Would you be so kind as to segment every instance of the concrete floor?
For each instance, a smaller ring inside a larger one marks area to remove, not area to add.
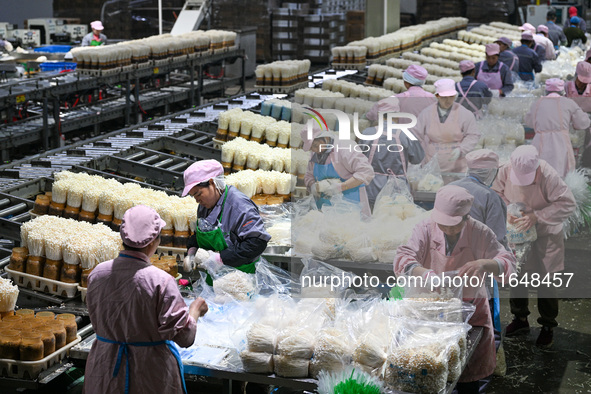
[[[505,338],[504,343],[507,367],[506,376],[494,378],[486,392],[493,394],[508,393],[591,393],[591,298],[579,298],[561,299],[559,305],[558,326],[554,331],[554,344],[550,350],[541,350],[534,345],[541,327],[536,322],[538,315],[535,293],[530,296],[530,310],[529,323],[532,328],[529,334],[511,338]],[[591,237],[586,235],[567,241],[566,264],[565,272],[573,272],[574,287],[591,289],[591,263]],[[513,318],[510,312],[508,299],[504,297],[501,301],[501,319],[504,328]],[[506,293],[500,295],[507,297]]]

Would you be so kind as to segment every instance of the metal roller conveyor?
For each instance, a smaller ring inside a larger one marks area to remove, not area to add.
[[[27,204],[23,203],[19,203],[15,205],[1,210],[0,211],[0,217],[14,216],[16,214],[20,214],[23,210],[27,210],[28,208]]]

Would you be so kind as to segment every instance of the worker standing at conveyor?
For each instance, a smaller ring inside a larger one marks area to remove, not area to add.
[[[488,87],[483,82],[479,81],[474,78],[475,72],[475,64],[470,60],[462,60],[459,65],[461,74],[463,78],[461,81],[456,84],[456,90],[459,94],[458,101],[461,104],[467,109],[474,113],[477,119],[481,118],[483,116],[481,110],[483,104],[489,104],[492,94]]]
[[[511,71],[517,73],[519,69],[519,60],[517,56],[512,52],[512,41],[506,37],[500,37],[495,43],[499,45],[500,52],[499,57],[499,61],[508,66]]]
[[[547,25],[539,25],[537,29],[538,34],[534,34],[534,39],[537,45],[542,45],[545,49],[545,53],[544,60],[556,60],[556,52],[553,45],[551,40],[548,37],[548,33],[549,31]]]
[[[552,78],[545,81],[546,96],[535,101],[525,117],[525,124],[534,129],[535,133],[532,145],[536,147],[540,157],[553,167],[563,179],[570,170],[575,170],[575,159],[570,138],[570,127],[580,130],[587,129],[590,125],[590,119],[572,99],[564,97],[564,82],[556,78]]]
[[[382,132],[378,139],[370,140],[365,140],[361,139],[360,143],[372,146],[366,153],[369,161],[375,172],[375,176],[371,182],[366,188],[370,206],[372,210],[379,193],[391,177],[399,177],[406,181],[406,174],[408,163],[414,164],[418,164],[424,159],[424,152],[419,140],[413,141],[404,133],[399,129],[392,130],[393,140],[388,139],[386,122],[384,122]],[[378,104],[378,114],[395,113],[400,113],[400,107],[397,103],[397,98],[394,97],[387,100],[381,100]],[[376,135],[376,127],[372,127],[363,131],[363,135]],[[394,143],[398,145],[395,151],[391,151],[385,148]]]
[[[539,73],[542,69],[541,60],[539,56],[532,48],[534,44],[533,34],[528,31],[524,31],[521,36],[521,46],[513,49],[513,52],[519,57],[519,69],[518,76],[524,81],[531,81],[535,79],[534,72]]]
[[[323,131],[315,125],[312,129],[312,138],[309,138],[307,129],[302,129],[301,133],[304,151],[313,151],[305,176],[305,185],[315,198],[319,210],[324,205],[331,205],[330,201],[333,196],[340,195],[346,200],[358,204],[362,214],[369,218],[371,214],[366,188],[374,178],[375,173],[366,156],[355,148],[356,144],[353,140],[342,140],[334,133],[328,130]]]
[[[426,69],[419,65],[410,65],[403,73],[402,77],[407,91],[395,95],[378,101],[366,114],[367,119],[375,125],[378,121],[378,104],[384,101],[388,101],[392,98],[398,98],[392,101],[401,108],[399,112],[413,114],[416,118],[423,109],[432,104],[436,103],[435,96],[431,93],[424,90],[421,86],[425,83],[428,73]]]
[[[90,318],[97,338],[92,345],[86,365],[84,392],[101,394],[108,393],[177,393],[186,392],[181,358],[173,341],[184,347],[190,346],[194,343],[197,327],[197,319],[207,313],[208,307],[203,298],[198,298],[187,308],[174,279],[164,271],[151,265],[150,259],[160,244],[160,232],[165,223],[153,209],[143,205],[139,205],[127,210],[123,217],[120,232],[125,249],[116,259],[99,264],[89,276],[86,301]]]
[[[476,120],[474,114],[455,101],[457,96],[455,82],[450,79],[441,79],[435,82],[437,103],[426,108],[419,116],[417,125],[411,130],[420,141],[425,152],[425,161],[429,161],[437,154],[439,164],[441,172],[465,172],[467,168],[465,159],[465,155],[474,149],[480,137],[476,124]]]
[[[506,231],[507,207],[501,198],[491,187],[499,169],[499,158],[496,153],[488,149],[481,149],[467,153],[466,158],[468,168],[467,177],[449,184],[463,187],[475,198],[470,211],[470,217],[484,224],[494,232],[498,242],[507,247]],[[489,300],[495,333],[495,343],[500,344],[501,331],[500,312],[500,301],[498,295],[498,287],[496,282],[486,284],[489,291]]]
[[[188,239],[187,245],[188,251],[184,261],[184,270],[189,271],[194,269],[196,265],[213,274],[226,264],[246,273],[255,274],[255,264],[265,249],[271,237],[266,231],[258,209],[255,203],[235,187],[226,185],[222,166],[217,160],[202,160],[193,164],[184,171],[184,179],[185,185],[182,196],[189,195],[195,199],[199,205],[197,212],[196,235]],[[208,276],[207,283],[212,285],[212,279]]]
[[[481,277],[508,275],[514,271],[515,259],[511,252],[507,251],[497,240],[492,230],[469,216],[474,198],[463,187],[448,185],[440,188],[435,197],[434,208],[431,212],[431,217],[417,224],[408,243],[398,248],[394,262],[394,270],[397,275],[408,275],[421,277],[426,281],[431,281],[430,276],[439,276],[450,271],[458,271],[457,275],[461,277],[465,275]],[[479,393],[479,381],[491,375],[496,366],[495,344],[493,334],[493,328],[487,295],[484,287],[469,287],[465,286],[463,290],[464,301],[473,303],[477,309],[469,321],[470,325],[484,328],[482,338],[459,380],[457,387],[459,394]]]
[[[565,85],[565,95],[577,103],[584,112],[591,116],[591,64],[587,61],[582,61],[577,64],[576,71],[576,77],[574,81],[568,81]],[[587,168],[591,168],[591,135],[588,129],[585,134],[583,149],[581,160],[581,164]]]
[[[498,92],[498,96],[503,97],[512,91],[514,87],[511,71],[507,65],[499,61],[500,48],[498,44],[492,43],[485,46],[486,60],[475,64],[475,78],[480,81],[485,83],[492,92]]]
[[[563,228],[563,222],[576,210],[576,203],[572,192],[556,171],[547,163],[539,158],[537,149],[530,145],[521,145],[512,153],[510,162],[500,168],[499,173],[492,187],[502,197],[506,204],[521,203],[525,205],[521,218],[508,217],[508,222],[514,225],[517,231],[524,232],[532,228],[536,229],[537,239],[533,242],[531,251],[527,256],[520,275],[538,273],[542,279],[546,274],[559,273],[564,269],[564,256],[565,250]],[[558,325],[556,319],[559,307],[556,290],[553,286],[544,285],[535,288],[538,294],[537,304],[540,315],[537,322],[543,326],[536,341],[536,345],[543,348],[549,348],[553,342],[553,328]],[[525,286],[511,287],[511,312],[515,317],[506,329],[506,336],[513,336],[521,332],[529,332],[530,327],[526,317],[530,314],[528,306],[528,290]]]
[[[92,32],[91,32],[84,36],[80,46],[96,46],[105,45],[107,41],[107,36],[103,33],[104,27],[101,21],[94,21],[90,24]]]

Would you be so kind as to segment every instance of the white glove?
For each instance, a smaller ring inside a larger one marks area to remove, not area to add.
[[[459,159],[461,155],[461,151],[460,148],[456,148],[452,150],[449,157],[449,161],[455,161]]]
[[[491,89],[492,97],[496,98],[500,97],[500,91],[496,89]]]
[[[223,265],[223,263],[221,260],[220,254],[216,252],[208,251],[204,251],[208,253],[208,257],[201,262],[200,267],[201,267],[206,270],[210,273],[214,273],[218,271]]]
[[[196,265],[203,268],[202,265],[210,256],[210,252],[207,250],[200,248],[196,251],[195,260]]]
[[[332,196],[343,193],[342,192],[342,182],[339,181],[337,184],[337,182],[333,182],[330,186],[328,190],[323,193],[327,194],[325,195]]]
[[[322,193],[325,194],[331,187],[331,181],[327,179],[326,179],[319,182],[317,182],[317,189],[318,193]]]
[[[191,272],[195,267],[195,248],[191,248],[188,252],[183,261],[183,268],[185,272]]]

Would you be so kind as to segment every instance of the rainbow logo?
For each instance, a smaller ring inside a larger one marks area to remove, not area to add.
[[[326,122],[323,116],[317,111],[313,109],[308,107],[303,107],[306,109],[314,113],[302,112],[306,115],[308,115],[312,117],[318,124],[321,130],[322,130],[322,125],[324,125],[326,131],[328,131],[328,127]]]

